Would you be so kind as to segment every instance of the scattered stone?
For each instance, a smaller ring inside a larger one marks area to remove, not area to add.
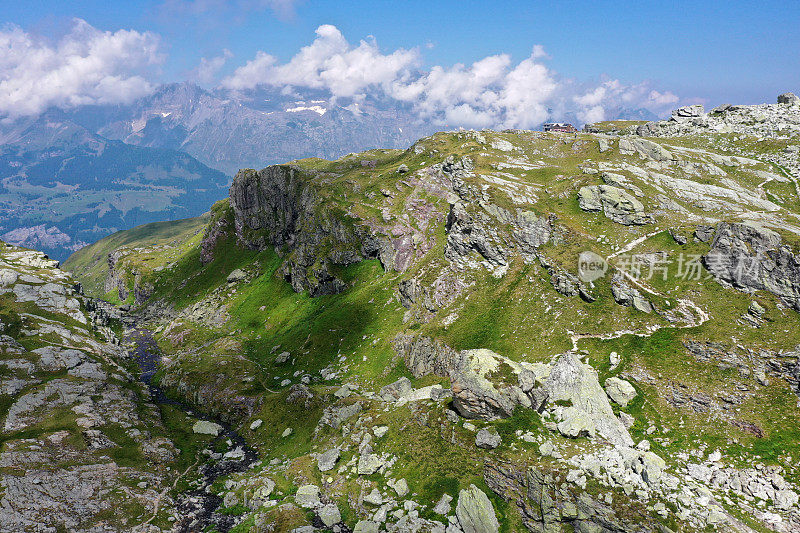
[[[558,431],[564,436],[569,438],[590,437],[594,437],[596,429],[595,425],[588,413],[583,410],[573,406],[571,406],[563,411],[563,420],[557,426]]]
[[[680,245],[684,245],[688,243],[688,238],[683,234],[674,229],[670,229],[669,232],[675,242]]]
[[[380,457],[371,453],[360,455],[358,460],[357,473],[360,475],[370,475],[378,471],[384,464]]]
[[[775,491],[774,500],[775,506],[779,509],[783,510],[796,509],[800,498],[797,493],[786,489]]]
[[[251,431],[254,431],[258,429],[262,426],[263,422],[263,420],[261,419],[257,419],[251,423],[249,427]]]
[[[484,492],[474,485],[470,485],[468,489],[461,490],[456,507],[456,513],[460,526],[464,533],[497,533],[499,530],[499,524],[496,517],[494,509],[490,501]]]
[[[335,390],[334,396],[339,399],[343,399],[348,397],[351,395],[351,391],[349,387],[345,384],[336,391]]]
[[[751,302],[748,308],[748,313],[759,318],[763,316],[766,311],[759,303],[755,301],[751,301]]]
[[[379,523],[377,522],[366,520],[361,520],[357,522],[353,530],[353,533],[379,533]]]
[[[413,391],[413,387],[409,379],[405,377],[403,377],[390,384],[385,386],[380,389],[380,396],[388,401],[394,401],[412,392]]]
[[[616,403],[622,407],[626,407],[637,395],[635,388],[627,381],[616,377],[609,377],[605,383],[605,390],[609,397]]]
[[[501,442],[501,438],[497,432],[493,430],[481,429],[476,433],[475,443],[477,447],[485,449],[493,449],[499,446]]]
[[[244,280],[247,276],[246,272],[241,269],[236,269],[230,273],[227,277],[227,283],[233,283],[238,282]]]
[[[193,432],[197,434],[201,434],[210,435],[216,437],[225,429],[220,425],[211,421],[199,420],[193,426]]]
[[[377,427],[373,428],[373,432],[376,438],[382,438],[388,431],[388,426],[375,426]]]
[[[330,527],[342,521],[342,518],[339,510],[336,505],[331,503],[325,505],[318,511],[318,515],[325,526]]]
[[[275,362],[277,364],[284,364],[290,359],[291,355],[288,351],[282,351],[277,357],[276,355]]]
[[[318,486],[310,484],[299,486],[295,496],[295,502],[300,506],[306,508],[314,508],[320,506],[320,491]]]
[[[282,433],[281,435],[284,439],[285,438],[289,436],[293,433],[293,429],[291,427],[287,427]]]
[[[713,236],[714,232],[714,226],[706,225],[698,225],[694,231],[694,235],[697,240],[703,242],[709,242]]]
[[[546,441],[538,447],[539,453],[543,456],[552,456],[555,451],[554,445],[550,441]]]
[[[331,471],[340,457],[340,450],[337,448],[333,448],[317,456],[317,463],[318,469],[322,472]]]
[[[377,488],[373,488],[373,489],[368,495],[364,497],[364,502],[375,506],[379,506],[383,504],[383,498],[380,492]]]
[[[433,510],[434,513],[445,516],[449,514],[451,510],[451,503],[454,498],[445,492],[435,506]]]
[[[397,494],[401,498],[407,495],[409,491],[408,485],[405,479],[401,477],[401,479],[395,481],[391,480],[387,483]]]
[[[251,507],[257,508],[261,505],[268,500],[275,487],[275,482],[269,478],[265,478],[262,485],[255,489],[253,495]]]

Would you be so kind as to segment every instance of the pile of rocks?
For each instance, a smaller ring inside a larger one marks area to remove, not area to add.
[[[635,132],[642,136],[674,136],[691,135],[705,132],[745,134],[757,137],[790,138],[800,135],[800,97],[789,92],[778,96],[776,104],[744,105],[735,105],[725,104],[714,108],[707,113],[701,105],[686,106],[673,111],[671,118],[665,121],[652,122],[636,127]]]

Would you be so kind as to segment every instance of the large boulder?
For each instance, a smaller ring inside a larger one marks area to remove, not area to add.
[[[620,188],[609,185],[583,186],[578,193],[579,207],[585,211],[596,212],[602,211],[609,219],[624,225],[643,225],[652,221],[645,213],[643,204],[628,192]]]
[[[777,98],[777,102],[780,104],[800,105],[800,97],[799,97],[793,93],[790,92],[779,95]]]
[[[709,272],[719,280],[747,292],[758,290],[765,290],[779,297],[788,305],[800,312],[800,254],[793,253],[787,246],[782,245],[782,238],[777,232],[750,222],[740,223],[730,223],[722,222],[718,225],[709,251],[703,258],[703,262]]]
[[[295,502],[300,506],[306,508],[312,508],[320,506],[320,491],[318,486],[310,484],[307,484],[299,487],[295,495]]]
[[[337,448],[333,448],[317,456],[317,464],[319,471],[324,472],[329,471],[333,469],[340,456],[340,450]]]
[[[197,434],[201,434],[210,435],[215,437],[219,435],[224,429],[221,425],[210,421],[200,420],[193,425],[193,432]]]
[[[544,383],[551,402],[566,402],[570,404],[570,419],[577,420],[587,418],[593,422],[598,434],[615,445],[632,446],[633,441],[627,430],[614,414],[605,392],[599,383],[596,370],[580,362],[573,352],[566,352],[557,359]],[[577,417],[580,411],[585,413],[585,417]]]
[[[464,533],[497,533],[499,530],[499,524],[496,517],[494,509],[490,501],[484,492],[474,485],[470,485],[468,489],[460,490],[458,501],[456,507],[456,516]]]
[[[672,112],[672,118],[677,120],[684,119],[702,117],[704,113],[704,105],[691,105],[689,106],[685,106],[677,109]]]
[[[562,420],[557,426],[558,431],[564,436],[569,438],[588,437],[594,437],[596,432],[596,426],[591,416],[584,410],[574,406],[570,406],[563,411],[562,415]]]
[[[326,505],[321,508],[318,512],[319,517],[325,526],[330,527],[342,521],[342,518],[339,510],[336,505],[331,503]]]
[[[381,388],[380,395],[384,400],[391,401],[395,401],[402,397],[407,395],[413,391],[413,387],[410,381],[407,377],[402,377],[394,382]]]
[[[644,297],[639,290],[625,282],[623,276],[618,273],[612,277],[611,289],[614,300],[619,304],[628,307],[632,307],[637,310],[646,313],[652,313],[653,307],[649,300]]]
[[[606,380],[605,385],[606,392],[611,399],[620,406],[624,407],[636,397],[637,393],[634,387],[627,381],[617,377],[611,377]]]
[[[498,447],[501,442],[501,436],[495,431],[491,431],[486,429],[482,429],[477,432],[475,442],[477,447],[485,449],[493,449]]]
[[[464,417],[492,420],[511,416],[517,406],[538,408],[537,399],[541,397],[534,394],[537,385],[546,374],[547,370],[546,365],[520,364],[487,349],[476,349],[460,352],[450,376],[455,409]]]

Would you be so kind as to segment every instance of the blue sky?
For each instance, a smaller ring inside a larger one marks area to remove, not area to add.
[[[618,80],[624,87],[640,86],[677,97],[679,104],[699,102],[707,104],[773,102],[779,92],[800,90],[800,1],[771,2],[737,1],[724,2],[498,1],[490,2],[450,1],[357,2],[270,0],[160,0],[129,2],[91,0],[67,2],[34,1],[6,3],[0,14],[3,21],[14,25],[33,41],[55,42],[73,29],[75,17],[99,31],[131,30],[156,35],[158,59],[137,74],[153,83],[196,78],[200,59],[221,58],[213,77],[204,77],[204,85],[215,85],[262,52],[269,55],[273,64],[284,64],[315,39],[315,30],[322,25],[334,25],[353,48],[371,35],[379,52],[388,55],[399,49],[415,51],[413,68],[425,71],[439,65],[446,70],[459,62],[468,65],[492,55],[505,54],[512,60],[508,70],[530,57],[533,46],[540,45],[546,55],[537,54],[536,60],[559,85],[550,95],[563,91],[573,100],[607,80]],[[261,69],[264,76],[274,71]]]

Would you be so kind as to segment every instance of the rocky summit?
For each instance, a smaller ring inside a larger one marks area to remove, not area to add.
[[[786,93],[770,105],[680,108],[666,122],[598,122],[577,133],[522,131],[453,131],[422,138],[406,150],[372,150],[331,161],[313,158],[237,172],[228,198],[214,204],[206,217],[142,227],[115,234],[73,254],[62,269],[39,253],[4,245],[0,252],[0,315],[3,352],[0,368],[0,530],[89,531],[495,532],[800,531],[800,103]]]

